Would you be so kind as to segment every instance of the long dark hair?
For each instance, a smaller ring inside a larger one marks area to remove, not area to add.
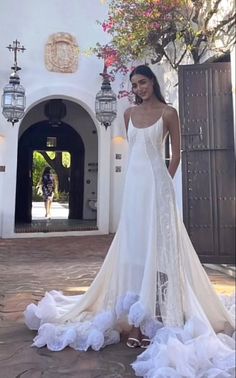
[[[163,103],[166,104],[166,102],[161,92],[160,86],[158,81],[155,75],[151,69],[146,65],[140,65],[133,69],[133,70],[130,74],[130,82],[132,78],[135,74],[137,74],[142,75],[148,78],[153,80],[153,87],[154,93],[158,100]],[[135,95],[135,102],[136,104],[140,104],[144,101],[137,95]]]
[[[51,173],[51,167],[47,166],[46,166],[43,172],[42,176],[46,175],[50,175]]]

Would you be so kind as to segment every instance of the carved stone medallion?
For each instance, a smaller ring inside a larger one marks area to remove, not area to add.
[[[72,73],[76,71],[78,67],[78,58],[79,48],[76,39],[72,35],[68,33],[60,32],[50,36],[46,45],[45,52],[45,63],[46,67],[49,71],[67,73]]]

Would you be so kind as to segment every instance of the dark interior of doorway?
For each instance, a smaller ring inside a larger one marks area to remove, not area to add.
[[[69,230],[92,229],[97,228],[96,221],[89,222],[83,220],[84,175],[84,157],[85,151],[83,142],[80,136],[70,125],[63,123],[58,128],[53,128],[48,121],[43,121],[33,125],[24,132],[19,140],[18,149],[17,179],[16,196],[15,223],[15,232],[44,232]],[[37,223],[36,227],[32,229],[33,224],[32,219],[32,176],[33,152],[38,150],[45,151],[68,151],[71,156],[70,189],[69,190],[69,211],[67,223],[63,224],[56,224],[56,221],[50,224],[45,223],[41,228]],[[49,146],[48,141],[54,139],[55,143]]]

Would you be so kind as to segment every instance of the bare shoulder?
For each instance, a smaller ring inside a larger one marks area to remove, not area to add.
[[[164,111],[164,116],[168,118],[171,117],[178,115],[177,114],[177,110],[173,107],[169,105],[166,105]]]
[[[179,131],[179,119],[177,111],[175,108],[169,105],[166,105],[164,109],[163,116],[163,120],[166,128],[171,134],[180,132]]]
[[[169,105],[166,105],[164,109],[163,115],[163,119],[165,123],[166,121],[167,126],[170,127],[175,124],[178,123],[178,119],[179,119],[177,111],[175,108]]]
[[[130,121],[131,112],[133,107],[131,107],[127,108],[124,112],[124,117],[125,125],[126,129],[128,129],[129,119]]]
[[[131,111],[133,107],[131,107],[127,108],[124,112],[124,117],[126,118],[130,117]]]

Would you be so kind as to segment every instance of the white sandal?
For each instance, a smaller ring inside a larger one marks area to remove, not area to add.
[[[149,338],[142,338],[140,345],[140,347],[144,349],[148,348],[148,346],[149,346],[151,341],[150,340]]]
[[[136,339],[138,338],[129,337],[126,343],[126,345],[130,348],[136,348],[141,346],[140,340]]]

